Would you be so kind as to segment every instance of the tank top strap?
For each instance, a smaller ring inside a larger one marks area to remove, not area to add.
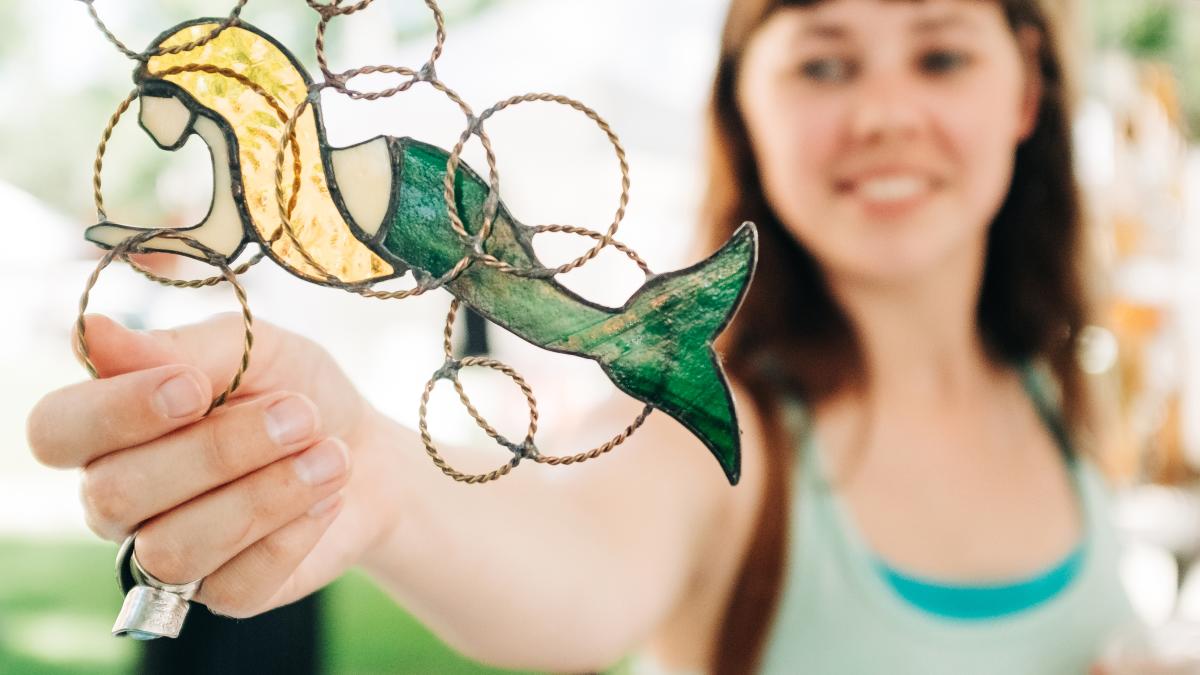
[[[1065,459],[1072,465],[1077,456],[1064,416],[1061,390],[1045,363],[1040,361],[1024,360],[1016,364],[1024,386],[1043,422],[1054,438]]]
[[[786,390],[780,394],[779,401],[781,420],[788,440],[793,448],[799,451],[806,445],[810,435],[812,421],[809,407],[800,395],[794,392]]]
[[[814,421],[810,408],[803,398],[793,391],[782,394],[780,401],[782,420],[792,450],[796,455],[796,460],[798,485],[803,493],[829,488],[821,462],[815,436]]]
[[[794,392],[786,390],[780,394],[779,403],[783,424],[787,432],[787,436],[794,446],[798,448],[802,446],[809,432],[811,421],[808,406],[800,396]]]

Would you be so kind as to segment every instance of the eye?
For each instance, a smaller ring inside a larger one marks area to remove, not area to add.
[[[849,59],[834,57],[806,60],[800,67],[800,71],[803,76],[818,83],[825,83],[842,82],[853,76],[856,67]]]
[[[920,59],[920,66],[923,71],[934,74],[945,74],[962,68],[969,64],[971,58],[964,52],[945,49],[941,49],[926,53]]]

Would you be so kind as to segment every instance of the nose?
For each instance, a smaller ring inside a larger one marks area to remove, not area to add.
[[[918,86],[909,80],[900,68],[891,68],[869,73],[863,73],[858,83],[849,117],[849,132],[854,142],[871,144],[894,140],[910,138],[921,131],[923,119]]]

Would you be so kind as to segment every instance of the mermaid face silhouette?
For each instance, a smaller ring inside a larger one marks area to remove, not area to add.
[[[369,284],[410,272],[420,281],[445,278],[474,246],[452,228],[443,188],[450,153],[441,148],[406,137],[379,136],[346,148],[333,148],[327,143],[318,100],[306,106],[293,126],[294,141],[286,149],[283,178],[292,236],[280,236],[283,226],[276,190],[276,160],[290,116],[309,95],[311,81],[301,66],[280,44],[248,24],[239,22],[199,48],[151,57],[134,76],[140,87],[140,124],[160,147],[173,151],[197,134],[209,148],[213,162],[213,202],[203,221],[182,231],[231,261],[252,241],[280,266],[306,281],[333,286],[322,269],[346,284]],[[740,442],[732,396],[711,343],[735,312],[750,280],[758,251],[754,225],[745,223],[714,255],[687,269],[653,276],[620,308],[603,307],[577,295],[547,275],[514,275],[488,265],[472,263],[442,287],[491,321],[540,347],[595,360],[619,389],[675,418],[696,435],[715,456],[732,484],[740,474]],[[545,270],[531,248],[534,230],[516,221],[500,200],[489,206],[490,186],[465,164],[454,175],[455,204],[467,234],[478,236],[490,208],[496,209],[493,223],[481,246],[484,252],[520,270]],[[164,47],[188,43],[213,31],[219,20],[200,19],[167,32],[155,44]],[[109,249],[144,229],[104,221],[88,229],[85,237]],[[156,236],[141,248],[208,258],[182,240]]]

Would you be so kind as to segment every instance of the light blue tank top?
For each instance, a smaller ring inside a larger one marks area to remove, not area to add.
[[[1135,622],[1117,574],[1118,543],[1110,520],[1108,487],[1094,465],[1083,457],[1068,463],[1084,516],[1084,537],[1080,549],[1048,574],[1070,577],[1052,593],[1007,612],[990,612],[971,618],[944,616],[904,596],[903,589],[919,589],[920,579],[891,580],[858,530],[847,507],[828,482],[802,403],[792,398],[785,405],[785,420],[798,446],[799,460],[795,464],[789,545],[782,594],[763,657],[761,673],[768,675],[818,674],[826,675],[887,673],[891,675],[1065,675],[1086,673],[1109,638]],[[1046,419],[1061,443],[1066,440],[1052,416]],[[1031,391],[1045,418],[1047,410],[1044,398]],[[946,586],[929,581],[924,588],[946,591]]]

